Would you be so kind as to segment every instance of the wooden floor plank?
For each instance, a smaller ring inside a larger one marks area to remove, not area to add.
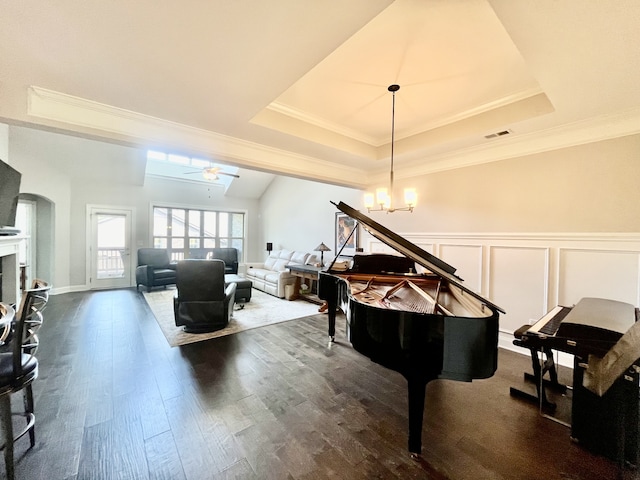
[[[149,467],[149,476],[150,480],[184,480],[185,476],[177,449],[172,435],[170,431],[166,431],[148,439],[145,442],[145,452]]]

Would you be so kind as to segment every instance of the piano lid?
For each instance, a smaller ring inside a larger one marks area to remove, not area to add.
[[[373,236],[395,250],[404,255],[431,272],[445,279],[476,298],[504,314],[504,310],[484,298],[475,292],[469,289],[462,284],[463,280],[455,274],[456,268],[452,266],[407,240],[343,202],[336,203],[331,202],[341,211],[357,221],[368,232]]]

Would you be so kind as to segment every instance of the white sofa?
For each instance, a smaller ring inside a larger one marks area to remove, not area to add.
[[[291,274],[287,269],[287,265],[292,264],[313,264],[320,261],[314,254],[304,252],[283,250],[273,250],[263,264],[247,264],[245,278],[252,281],[253,287],[280,298],[285,298],[285,286],[295,284],[296,277]]]

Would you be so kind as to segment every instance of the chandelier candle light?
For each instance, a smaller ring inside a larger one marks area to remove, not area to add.
[[[392,214],[395,211],[407,211],[412,212],[415,206],[417,199],[417,194],[415,188],[405,188],[404,195],[405,206],[400,208],[395,208],[392,203],[393,191],[394,174],[393,170],[394,156],[395,128],[395,93],[400,89],[399,85],[393,84],[388,87],[388,91],[392,92],[392,123],[391,146],[390,169],[390,176],[389,189],[385,188],[377,188],[375,196],[371,193],[365,193],[364,200],[365,206],[369,212],[376,211],[385,211]],[[379,207],[373,208],[375,204]]]

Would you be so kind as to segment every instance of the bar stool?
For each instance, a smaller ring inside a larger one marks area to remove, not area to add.
[[[5,351],[0,352],[0,423],[4,432],[4,443],[1,448],[4,449],[5,467],[8,479],[14,479],[14,442],[28,432],[32,448],[35,444],[35,422],[32,383],[38,376],[38,362],[35,356],[39,342],[37,332],[42,324],[43,319],[42,312],[48,300],[50,287],[46,282],[34,281],[34,288],[24,291],[17,314],[11,305],[0,304],[1,323],[12,328],[6,328],[0,339],[6,343],[10,348]],[[11,412],[11,395],[18,392],[23,392],[24,412]],[[20,432],[14,434],[12,416],[25,416],[26,424]]]

